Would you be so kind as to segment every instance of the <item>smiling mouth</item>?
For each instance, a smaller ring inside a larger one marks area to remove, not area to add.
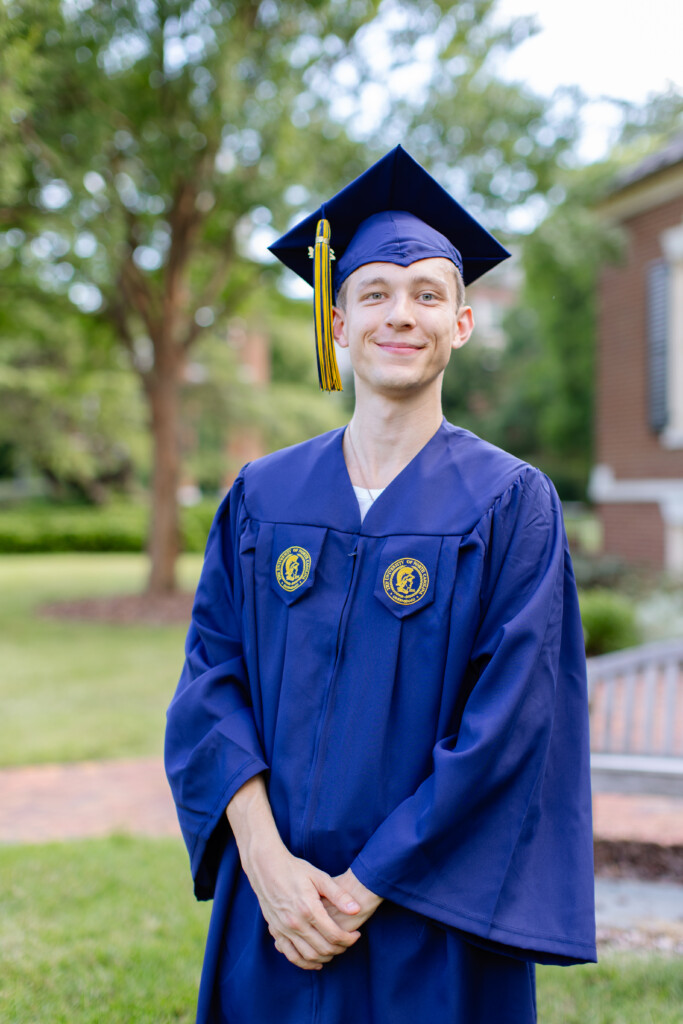
[[[420,350],[425,347],[420,344],[395,341],[390,341],[388,342],[377,342],[376,344],[382,349],[397,351],[407,351],[407,352]]]

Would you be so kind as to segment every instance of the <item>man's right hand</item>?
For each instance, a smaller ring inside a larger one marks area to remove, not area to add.
[[[250,859],[249,870],[245,867],[245,872],[253,887],[276,947],[290,962],[303,969],[317,969],[358,941],[360,931],[346,931],[333,921],[323,905],[323,897],[345,914],[356,914],[361,908],[330,876],[304,860],[294,857],[280,841],[280,848],[264,849]]]
[[[226,812],[237,843],[243,869],[254,891],[276,947],[290,962],[305,970],[316,970],[355,943],[360,935],[359,931],[347,931],[334,922],[322,903],[324,898],[346,916],[360,912],[360,905],[331,876],[304,860],[292,855],[281,840],[275,824],[262,777],[256,776],[247,782],[232,799]]]

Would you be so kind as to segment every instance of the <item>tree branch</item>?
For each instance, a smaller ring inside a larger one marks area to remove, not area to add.
[[[195,305],[195,310],[205,306],[213,307],[229,273],[230,268],[234,260],[234,239],[230,237],[223,254],[217,261],[213,271]],[[205,328],[201,327],[193,318],[189,323],[182,344],[183,350],[188,351],[196,339]]]
[[[117,283],[123,297],[140,316],[150,337],[154,341],[159,331],[159,325],[158,318],[154,316],[153,299],[149,288],[142,274],[133,262],[132,257],[128,256],[122,266],[118,278]]]

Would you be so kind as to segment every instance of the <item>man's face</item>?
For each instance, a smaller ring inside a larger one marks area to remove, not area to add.
[[[352,273],[347,280],[346,309],[336,307],[334,313],[335,338],[341,347],[348,347],[355,376],[373,390],[387,394],[413,392],[440,380],[453,349],[461,347],[468,339],[473,326],[472,312],[466,305],[457,310],[456,283],[453,264],[444,257],[419,260],[406,267],[390,263],[378,262],[364,265]]]

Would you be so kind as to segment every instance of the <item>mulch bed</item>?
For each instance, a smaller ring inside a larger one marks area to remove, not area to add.
[[[41,615],[52,618],[124,625],[138,624],[151,625],[189,625],[194,594],[185,592],[169,594],[161,595],[142,594],[113,596],[70,601],[64,601],[43,605],[39,610]]]
[[[606,877],[669,881],[683,883],[683,845],[664,846],[648,842],[625,840],[616,841],[596,839],[594,843],[595,869],[597,874]]]

